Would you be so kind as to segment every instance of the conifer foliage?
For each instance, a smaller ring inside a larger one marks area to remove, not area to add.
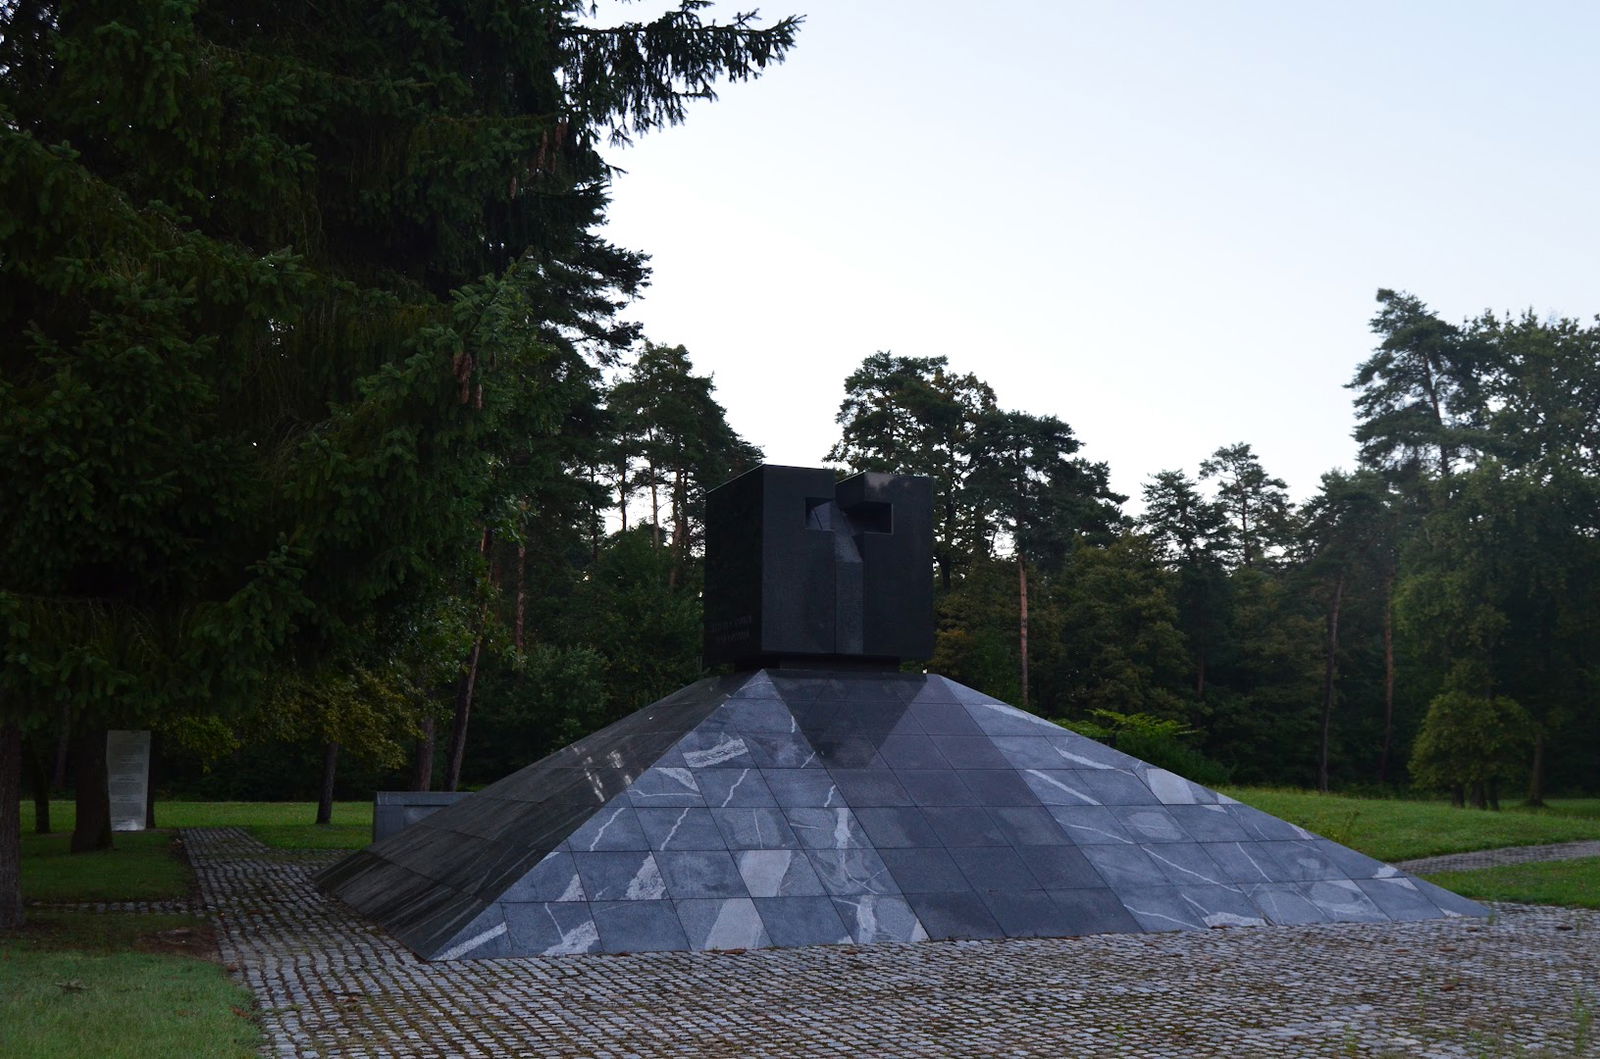
[[[598,238],[608,172],[598,146],[680,121],[718,79],[745,80],[785,57],[799,21],[708,23],[694,0],[648,24],[594,27],[576,0],[443,0],[379,4],[335,0],[10,0],[0,5],[0,383],[0,512],[0,718],[8,740],[67,706],[83,729],[250,706],[279,668],[368,655],[474,554],[481,526],[516,476],[495,472],[508,448],[559,428],[575,388],[561,385],[634,337],[611,314],[646,278],[642,257]],[[0,847],[0,927],[16,921],[15,846]],[[0,812],[16,819],[16,775],[6,768]]]

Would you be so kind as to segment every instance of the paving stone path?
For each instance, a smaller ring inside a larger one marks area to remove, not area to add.
[[[1600,1055],[1593,1015],[1600,1007],[1600,912],[1501,905],[1491,919],[1239,929],[1079,938],[776,949],[735,953],[677,952],[425,964],[311,888],[308,872],[340,855],[273,851],[236,828],[184,832],[207,909],[217,922],[224,958],[259,1000],[274,1057],[354,1057],[958,1056],[1311,1057],[1540,1057]]]
[[[1445,871],[1470,870],[1535,862],[1600,857],[1600,841],[1589,840],[1547,845],[1519,846],[1421,858],[1395,864],[1403,870],[1415,874],[1428,874]]]

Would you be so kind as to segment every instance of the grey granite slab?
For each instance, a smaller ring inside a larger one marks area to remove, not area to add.
[[[1311,902],[1296,883],[1276,882],[1272,883],[1244,884],[1243,890],[1270,923],[1281,925],[1320,923],[1329,921],[1329,916],[1320,908]]]
[[[599,935],[601,951],[613,953],[671,950],[684,950],[690,946],[672,901],[651,901],[595,902],[589,906]]]
[[[820,768],[822,764],[815,749],[803,734],[786,732],[744,735],[744,739],[754,764],[764,769]]]
[[[801,843],[791,828],[785,815],[786,810],[775,807],[752,807],[709,810],[729,850],[747,850],[758,849],[781,850],[798,848]],[[794,811],[828,812],[819,810],[787,810]]]
[[[793,807],[782,810],[791,829],[801,845],[811,849],[838,849],[866,847],[873,845],[849,808],[829,808]]]
[[[1088,888],[1105,888],[1104,880],[1082,851],[1074,847],[1063,845],[1033,845],[1017,847],[1015,852],[1037,881],[1039,887],[1046,890]]]
[[[880,742],[877,749],[885,763],[892,769],[947,769],[951,766],[930,737],[924,734],[890,734]]]
[[[1063,936],[1078,936],[1112,932],[1127,933],[1138,932],[1143,929],[1110,888],[1085,889],[1049,892],[1059,911]]]
[[[928,935],[904,897],[872,894],[846,896],[834,896],[833,903],[852,940],[858,944],[866,944],[890,941],[911,942],[928,940]]]
[[[525,875],[502,894],[499,899],[503,902],[585,902],[588,897],[571,854],[564,851],[554,851],[539,862]]]
[[[1300,888],[1310,902],[1324,912],[1329,920],[1336,922],[1374,922],[1386,920],[1390,918],[1362,889],[1357,882],[1346,879],[1331,879],[1299,883]]]
[[[961,847],[948,850],[973,890],[980,892],[995,890],[1017,891],[1040,888],[1040,884],[1015,850],[1010,847]]]
[[[762,775],[777,804],[782,807],[796,807],[805,806],[818,807],[841,806],[847,804],[828,770],[821,768],[805,768],[801,769],[762,769]]]
[[[956,892],[906,893],[906,899],[930,938],[937,939],[984,939],[1004,937],[1005,933],[990,912],[982,897],[975,892],[964,889]]]
[[[1396,921],[1412,921],[1439,918],[1440,911],[1430,898],[1420,890],[1413,881],[1402,876],[1354,880],[1366,896],[1390,919]]]
[[[1131,845],[1137,841],[1122,825],[1110,809],[1101,806],[1079,805],[1049,805],[1044,807],[1076,845],[1114,844]]]
[[[896,770],[896,777],[911,797],[914,803],[920,806],[959,806],[980,805],[979,800],[964,781],[961,773],[954,770]]]
[[[913,806],[915,802],[891,769],[831,769],[830,772],[846,804],[854,808],[894,806]]]
[[[855,808],[855,816],[873,846],[879,849],[894,847],[924,847],[942,845],[940,837],[918,808],[908,806]]]
[[[991,846],[1010,846],[1006,833],[983,808],[975,806],[929,806],[921,809],[924,818],[932,827],[942,843],[948,847]]]
[[[980,895],[996,921],[1008,937],[1026,937],[1059,936],[1061,929],[1061,912],[1056,902],[1041,890],[1029,891],[1009,891],[985,892]]]
[[[899,890],[907,894],[934,892],[950,893],[966,891],[970,893],[970,884],[947,850],[941,846],[922,848],[882,848],[879,853]]]
[[[698,950],[727,950],[765,947],[770,944],[769,936],[751,898],[731,898],[727,899],[687,899],[674,902],[679,920],[686,935],[689,947]]]
[[[801,850],[777,849],[741,850],[735,856],[738,869],[749,893],[755,898],[802,896],[820,896],[826,893],[807,856]]]
[[[666,886],[655,856],[651,853],[619,852],[575,852],[572,856],[590,901],[657,900],[667,896]]]
[[[1124,888],[1167,885],[1166,873],[1145,853],[1144,848],[1134,845],[1121,845],[1101,844],[1078,847],[1109,886],[1121,892]]]
[[[635,811],[653,850],[697,850],[726,849],[727,845],[710,809],[694,806],[664,808],[641,808]]]
[[[1261,842],[1207,842],[1201,844],[1229,881],[1236,884],[1276,882],[1287,881],[1289,873]]]
[[[659,851],[655,857],[670,896],[675,898],[740,897],[749,896],[732,856],[727,850]]]
[[[1167,812],[1190,837],[1199,842],[1233,842],[1248,841],[1252,838],[1227,807],[1219,804],[1191,805],[1177,804],[1167,806]]]
[[[761,916],[771,944],[778,946],[795,946],[841,944],[852,940],[831,898],[823,896],[784,896],[769,898],[755,898],[753,902]]]
[[[771,807],[777,804],[759,769],[754,767],[732,768],[717,768],[696,769],[695,778],[705,802],[710,808],[753,807]]]
[[[650,846],[630,801],[624,796],[606,806],[591,817],[570,836],[565,845],[570,850],[592,852],[610,850],[648,850]]]
[[[987,811],[992,822],[1008,843],[1014,846],[1051,846],[1073,844],[1065,830],[1044,807],[1036,805],[991,807]]]
[[[600,946],[599,934],[587,903],[550,902],[534,903],[518,903],[506,901],[504,905],[505,920],[510,934],[510,951],[543,955],[566,955],[597,951]]]
[[[629,799],[635,807],[664,807],[705,805],[692,771],[686,767],[665,767],[648,769],[627,789]]]
[[[878,852],[869,848],[848,848],[844,849],[816,849],[807,851],[813,867],[827,892],[835,896],[851,896],[865,894],[893,894],[898,892],[898,888]]]

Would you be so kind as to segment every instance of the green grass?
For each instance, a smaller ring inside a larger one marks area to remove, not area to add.
[[[164,828],[243,826],[269,845],[281,848],[362,848],[371,842],[372,806],[369,801],[334,802],[331,825],[322,828],[314,824],[316,805],[310,802],[208,802],[162,801],[157,803],[157,822]],[[75,819],[74,802],[54,799],[51,803],[52,827],[58,832],[70,832]],[[32,801],[22,804],[24,834],[31,833],[34,820]],[[119,847],[135,833],[117,834],[115,841]]]
[[[1573,860],[1538,862],[1465,871],[1442,872],[1426,877],[1431,881],[1449,890],[1474,899],[1593,908],[1600,908],[1600,857]]]
[[[1600,799],[1553,799],[1549,809],[1535,810],[1510,806],[1499,812],[1453,808],[1444,801],[1358,798],[1296,790],[1257,788],[1228,788],[1225,794],[1387,862],[1443,854],[1511,846],[1544,844],[1600,838]]]
[[[193,883],[189,868],[172,850],[172,833],[159,831],[117,834],[113,850],[72,854],[68,852],[70,834],[63,832],[42,836],[25,831],[22,837],[22,888],[25,899],[58,902],[81,902],[172,899],[184,897]]]
[[[230,982],[219,965],[193,956],[135,950],[171,948],[203,934],[204,921],[172,916],[48,913],[30,914],[30,925],[18,934],[0,935],[0,1055],[45,1059],[80,1059],[91,1056],[113,1059],[169,1059],[174,1056],[245,1057],[256,1055],[261,1033],[251,1020],[251,994]]]

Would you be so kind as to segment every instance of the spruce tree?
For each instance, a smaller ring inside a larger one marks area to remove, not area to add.
[[[600,239],[608,171],[599,146],[681,121],[690,100],[711,97],[713,81],[749,79],[789,51],[799,21],[705,23],[694,0],[646,25],[589,26],[576,0],[436,2],[22,0],[0,7],[0,353],[0,512],[0,728],[0,928],[18,923],[15,735],[66,703],[80,731],[254,705],[279,673],[368,652],[387,615],[408,610],[477,544],[476,530],[496,504],[495,462],[531,414],[556,431],[564,410],[541,382],[632,337],[611,314],[645,279],[644,258]]]

